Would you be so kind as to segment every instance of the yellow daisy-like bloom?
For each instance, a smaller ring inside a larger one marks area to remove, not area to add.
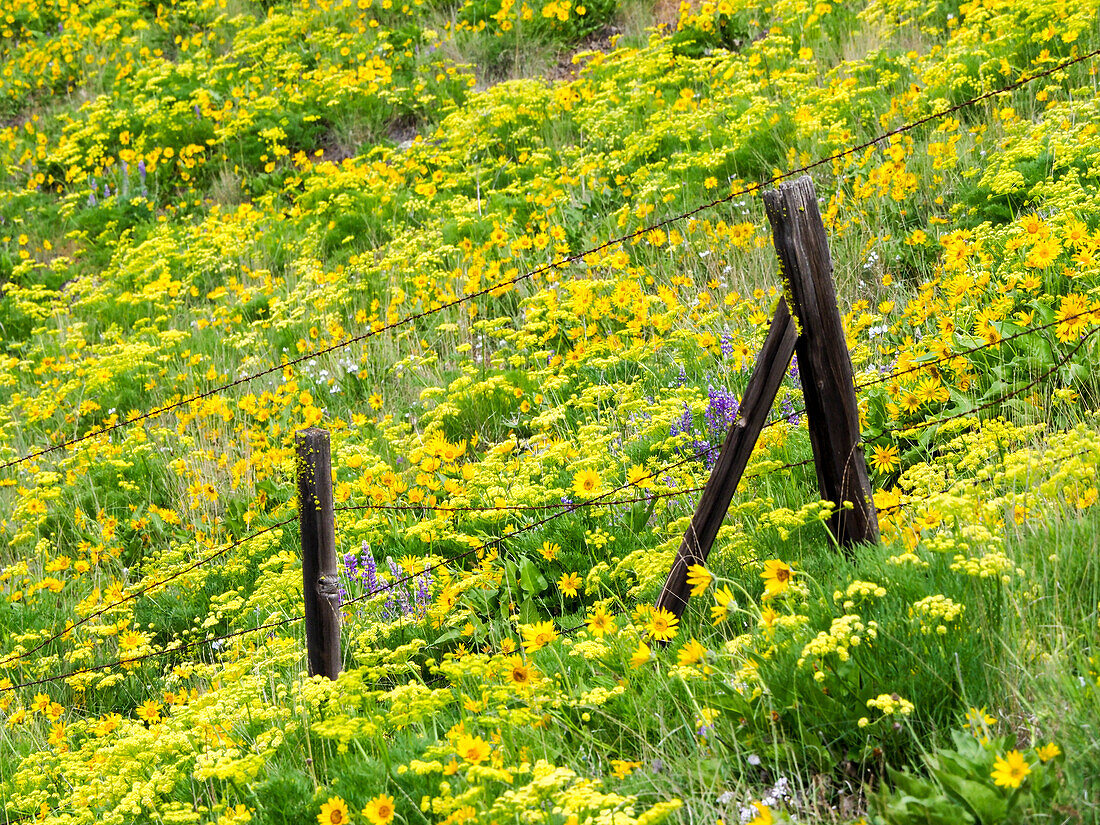
[[[653,611],[647,622],[647,630],[651,638],[658,641],[668,641],[674,638],[678,631],[678,618],[669,611],[659,607]]]
[[[1011,750],[1003,757],[999,757],[995,762],[991,775],[996,785],[1008,788],[1018,788],[1031,771],[1029,764],[1020,752],[1016,750]]]
[[[1036,754],[1041,762],[1045,763],[1055,758],[1062,753],[1058,745],[1053,742],[1036,748]]]
[[[586,469],[577,472],[573,477],[572,486],[572,490],[579,496],[587,498],[597,493],[601,485],[601,480],[599,474],[595,471],[590,469]]]
[[[692,639],[680,649],[678,656],[678,662],[681,666],[688,667],[696,665],[704,662],[707,654],[707,650],[697,639]]]
[[[459,756],[468,762],[474,764],[478,764],[488,758],[490,751],[490,746],[481,736],[474,737],[464,733],[458,740],[456,744],[456,750]]]
[[[712,623],[716,626],[726,619],[731,608],[736,607],[736,603],[733,592],[727,587],[717,588],[714,595],[716,603],[710,609]]]
[[[891,445],[884,447],[880,445],[876,445],[873,450],[871,462],[876,471],[882,473],[888,472],[898,465],[899,453],[896,445]]]
[[[162,705],[152,700],[147,700],[135,710],[136,715],[143,720],[149,722],[154,722],[160,719],[159,709]]]
[[[544,647],[558,637],[553,621],[544,621],[522,626],[521,631],[524,639],[523,648],[529,653]]]
[[[341,797],[337,796],[331,798],[321,806],[320,812],[317,817],[318,825],[345,825],[351,821],[347,804]]]
[[[560,592],[567,597],[575,597],[581,581],[579,575],[573,571],[562,575],[557,582]]]
[[[587,626],[590,633],[594,636],[601,637],[615,633],[617,626],[611,616],[602,608],[597,608],[592,611],[588,617]]]
[[[511,656],[508,661],[508,669],[506,673],[508,679],[511,684],[516,687],[525,687],[533,683],[536,677],[536,670],[526,663],[518,656]]]
[[[790,566],[779,560],[770,560],[765,563],[761,577],[765,583],[764,599],[771,598],[781,594],[789,588],[794,572]]]
[[[374,825],[388,825],[393,820],[395,813],[395,802],[394,798],[385,794],[380,794],[369,801],[361,813]]]
[[[540,554],[548,561],[553,561],[560,550],[560,546],[555,543],[545,541],[539,549]]]
[[[691,587],[691,596],[698,596],[705,592],[713,580],[713,577],[702,564],[693,564],[688,569],[687,582]]]
[[[653,487],[654,483],[651,472],[641,465],[635,464],[628,469],[626,476],[626,483],[633,486],[649,488]]]
[[[632,667],[637,668],[642,666],[650,661],[652,657],[652,652],[649,646],[640,641],[638,646],[632,655],[630,661]]]
[[[1068,342],[1077,338],[1090,324],[1090,304],[1088,298],[1076,293],[1072,293],[1062,298],[1059,308],[1056,313],[1057,326],[1056,335],[1061,342]]]

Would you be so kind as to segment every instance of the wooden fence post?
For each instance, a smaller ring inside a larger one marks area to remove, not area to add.
[[[766,212],[773,229],[774,243],[788,287],[791,309],[800,325],[796,349],[810,436],[821,496],[839,505],[827,525],[840,546],[847,548],[858,542],[878,542],[879,531],[866,462],[861,446],[859,414],[851,363],[832,276],[833,271],[827,239],[810,176],[804,176],[763,194]]]
[[[329,432],[323,429],[307,428],[296,432],[298,496],[301,538],[306,637],[310,676],[321,675],[334,680],[342,670],[339,584],[335,548],[335,529]]]
[[[764,425],[795,349],[796,328],[785,301],[781,298],[776,308],[768,335],[758,357],[741,403],[739,417],[730,427],[718,458],[701,496],[689,527],[678,550],[675,561],[656,603],[656,608],[668,610],[678,617],[682,615],[690,594],[687,578],[689,566],[706,561],[738,484]]]

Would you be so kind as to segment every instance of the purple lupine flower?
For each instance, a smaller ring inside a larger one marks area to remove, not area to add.
[[[433,578],[431,574],[432,568],[430,563],[426,560],[424,570],[417,580],[417,586],[415,596],[415,608],[418,616],[425,616],[429,607],[431,602],[431,587],[433,582]]]
[[[374,594],[380,590],[377,574],[377,566],[368,542],[364,541],[362,547],[362,559],[365,570],[367,590],[367,594]]]
[[[679,368],[679,374],[677,380],[676,387],[683,387],[686,383],[687,379],[685,367],[681,364]]]
[[[732,336],[728,333],[723,333],[721,340],[721,351],[724,357],[728,358],[733,356],[734,352],[734,347],[732,341]]]
[[[792,357],[791,365],[790,363],[789,373],[792,379],[799,379],[799,374],[797,354]]]
[[[397,601],[400,608],[400,614],[405,615],[411,612],[408,593],[404,582],[397,584],[399,580],[404,579],[407,575],[402,566],[389,559],[388,564],[390,571],[394,578],[394,583],[390,587],[390,592],[396,595]]]
[[[720,388],[710,388],[708,392],[709,401],[708,408],[705,414],[705,420],[710,433],[717,438],[723,437],[725,433],[737,418],[739,409],[739,401],[733,393]]]
[[[799,413],[795,412],[793,402],[790,395],[786,394],[780,405],[780,414],[785,417],[789,424],[796,427],[800,421]]]

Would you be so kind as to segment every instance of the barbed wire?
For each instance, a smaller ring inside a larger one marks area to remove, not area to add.
[[[193,570],[226,554],[231,550],[267,533],[286,526],[298,520],[296,515],[281,522],[269,526],[231,543],[212,554],[196,561],[165,578],[147,585],[69,625],[64,629],[47,638],[28,650],[0,661],[0,668],[25,658],[38,651],[50,643],[63,637],[76,628],[129,602],[150,591],[165,585]]]
[[[1036,80],[1047,77],[1100,54],[1099,49],[1067,60],[1007,85],[974,97],[883,133],[864,142],[738,190],[585,250],[547,263],[469,294],[394,321],[374,327],[368,331],[221,385],[74,438],[66,440],[0,464],[0,471],[162,414],[285,369],[364,341],[388,331],[509,287],[548,271],[566,266],[609,248],[629,241],[771,185],[849,156],[993,97],[1008,93]]]
[[[107,670],[115,667],[128,665],[154,658],[173,655],[180,652],[204,645],[213,645],[223,641],[270,629],[303,620],[305,616],[296,616],[225,634],[210,638],[183,643],[176,646],[120,658],[110,662],[78,669],[59,675],[21,682],[7,687],[0,687],[0,694],[26,688],[68,679],[77,676]]]
[[[855,384],[854,388],[858,391],[878,384],[887,382],[909,373],[922,371],[943,363],[990,348],[997,347],[1007,342],[1052,328],[1068,322],[1091,316],[1096,313],[1092,310],[1087,310],[1043,325],[1022,330],[994,341],[988,341],[980,345],[943,355],[934,360],[922,362],[898,371],[875,377]]]
[[[993,479],[976,477],[967,479],[954,479],[944,488],[922,494],[920,501],[927,500],[928,496],[939,495],[946,495],[954,492],[959,485],[978,487],[988,483]],[[876,509],[879,514],[890,514],[895,513],[915,502],[911,500]],[[1100,453],[1100,446],[1092,446],[1069,454],[1063,457],[1064,460],[1083,457],[1095,453]]]
[[[974,416],[983,411],[1011,399],[1032,389],[1041,381],[1054,373],[1066,364],[1084,345],[1093,335],[1100,331],[1099,326],[1082,337],[1075,347],[1048,369],[1038,375],[1031,381],[1025,385],[985,402],[974,408],[939,418],[910,425],[900,426],[884,432],[904,434],[923,431],[928,428],[961,418]]]

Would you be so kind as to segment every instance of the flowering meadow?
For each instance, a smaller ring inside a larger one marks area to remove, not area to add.
[[[0,26],[0,823],[373,823],[967,823],[1100,821],[1100,187],[1100,0],[772,0],[590,0],[5,0]],[[882,541],[844,552],[824,525],[837,505],[820,500],[795,360],[706,564],[691,567],[692,600],[682,618],[652,607],[741,398],[783,286],[759,189],[809,168],[830,241]],[[345,670],[335,682],[307,675],[293,438],[307,426],[331,431]]]

